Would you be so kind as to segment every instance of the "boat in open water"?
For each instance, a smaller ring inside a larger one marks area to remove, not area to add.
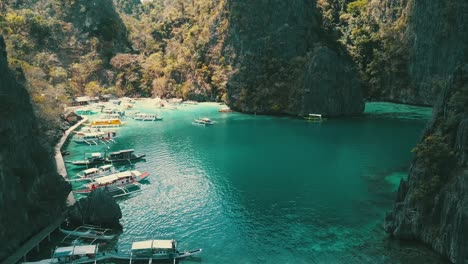
[[[192,122],[192,124],[201,126],[205,126],[214,125],[216,122],[206,117],[202,118],[196,119]]]
[[[89,179],[90,183],[85,184],[82,188],[74,190],[72,191],[79,194],[88,194],[95,190],[100,189],[105,189],[115,197],[127,195],[137,191],[141,190],[139,183],[144,180],[149,176],[149,172],[144,172],[142,173],[136,170],[129,170],[93,179]],[[130,190],[131,187],[138,187],[140,190],[136,190],[134,191]]]
[[[306,120],[313,122],[322,122],[323,120],[322,115],[320,114],[309,114],[308,116],[302,117]]]
[[[152,240],[133,242],[132,244],[131,253],[126,255],[118,254],[111,254],[114,259],[130,260],[129,261],[130,264],[134,262],[145,261],[151,263],[152,260],[172,260],[185,258],[193,256],[202,252],[202,249],[198,249],[190,251],[179,251],[177,248],[177,241],[172,239],[173,240]]]
[[[72,161],[68,163],[78,166],[93,166],[98,165],[118,163],[127,162],[131,164],[133,160],[134,161],[144,158],[147,154],[137,154],[139,155],[134,154],[134,149],[126,149],[128,150],[123,150],[107,153],[107,150],[103,155],[99,152],[91,153],[90,156],[86,157],[86,152],[84,160]]]
[[[143,121],[159,121],[163,119],[159,117],[155,114],[140,113],[136,113],[133,117],[134,120]]]
[[[57,247],[54,251],[50,259],[46,259],[34,262],[22,262],[25,264],[44,264],[55,263],[59,264],[66,263],[80,264],[91,263],[96,263],[103,260],[109,259],[112,257],[110,254],[100,253],[98,251],[98,245],[74,245],[76,246]]]

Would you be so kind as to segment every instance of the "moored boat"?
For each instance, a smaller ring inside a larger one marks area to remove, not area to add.
[[[103,156],[100,152],[91,153],[87,158],[86,155],[84,160],[72,161],[68,162],[74,165],[81,166],[92,166],[112,163],[127,162],[138,160],[144,158],[147,154],[139,154],[137,155],[133,153],[135,149],[126,149],[128,150],[123,150],[107,153],[105,151]]]
[[[46,259],[34,262],[22,262],[26,264],[31,264],[33,263],[38,264],[55,263],[59,264],[66,263],[82,264],[89,263],[95,263],[99,261],[111,258],[111,255],[103,253],[98,253],[98,245],[77,245],[75,246],[59,247],[55,249],[50,259]]]
[[[147,171],[142,173],[136,170],[128,170],[130,171],[125,171],[93,179],[90,183],[84,185],[82,189],[73,190],[75,193],[84,194],[88,194],[95,190],[100,189],[105,189],[111,193],[120,192],[124,192],[125,195],[129,193],[125,188],[132,186],[138,186],[137,184],[145,179],[150,175]]]
[[[96,128],[102,128],[115,127],[119,127],[125,124],[118,118],[114,118],[112,119],[103,119],[95,120],[91,121],[90,126]]]
[[[80,173],[77,174],[78,177],[83,178],[95,178],[109,175],[115,172],[115,167],[114,169],[113,165],[104,165],[97,168],[92,168],[84,170]]]
[[[140,113],[136,113],[133,117],[134,120],[143,121],[159,121],[163,119],[159,117],[155,114]]]
[[[106,229],[93,226],[80,226],[73,230],[68,230],[61,228],[59,228],[60,232],[70,237],[85,238],[95,240],[111,240],[117,235],[109,233],[112,231],[110,229]],[[65,237],[64,240],[66,239]]]
[[[76,132],[76,136],[78,137],[73,139],[74,142],[79,144],[96,145],[100,143],[111,143],[115,142],[114,140],[117,136],[117,132]]]
[[[182,252],[177,249],[177,240],[148,240],[146,241],[140,241],[132,243],[131,253],[126,255],[118,254],[112,254],[113,258],[118,259],[129,260],[131,264],[133,260],[134,261],[140,261],[163,260],[170,260],[186,258],[200,253],[202,252],[202,249],[198,249],[190,251],[184,251]]]
[[[214,125],[216,122],[206,117],[202,118],[196,119],[192,122],[192,124],[197,125],[205,126],[210,125]]]

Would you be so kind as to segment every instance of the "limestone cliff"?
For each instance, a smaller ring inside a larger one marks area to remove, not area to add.
[[[446,256],[454,263],[468,263],[468,151],[468,63],[456,70],[448,84],[443,90],[434,110],[434,116],[425,131],[423,140],[415,149],[416,156],[409,173],[408,180],[402,180],[393,210],[386,217],[385,230],[394,236],[403,239],[420,240],[432,246],[434,250]]]
[[[323,26],[336,34],[351,55],[359,70],[365,90],[366,96],[369,100],[382,100],[421,105],[433,105],[446,80],[453,72],[466,58],[466,48],[468,43],[467,30],[468,26],[467,19],[468,2],[463,0],[443,1],[401,0],[321,0],[318,5],[324,18]]]
[[[234,109],[246,112],[303,115],[311,112],[320,113],[331,116],[354,115],[362,113],[364,107],[361,91],[361,87],[351,61],[332,39],[321,28],[320,17],[314,1],[288,1],[275,0],[271,1],[228,1],[229,15],[229,30],[227,55],[232,65],[234,72],[227,85],[229,103]]]
[[[4,258],[14,250],[22,242],[55,219],[64,209],[66,197],[70,191],[70,187],[57,172],[53,160],[54,152],[48,145],[44,146],[41,139],[44,137],[39,130],[30,101],[30,97],[25,88],[16,81],[8,66],[3,38],[0,36],[0,153],[0,242],[2,246],[0,250],[0,259]]]

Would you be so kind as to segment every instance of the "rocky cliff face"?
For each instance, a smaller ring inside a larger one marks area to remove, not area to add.
[[[304,115],[311,112],[320,113],[331,116],[354,115],[362,113],[363,105],[360,82],[350,60],[329,37],[320,26],[320,17],[315,5],[315,1],[275,1],[228,1],[230,27],[227,53],[235,71],[227,85],[229,103],[234,109],[246,112]]]
[[[433,118],[425,131],[424,140],[415,149],[416,157],[412,164],[407,181],[403,180],[400,185],[396,201],[393,210],[387,216],[385,222],[385,230],[394,236],[403,239],[420,240],[432,246],[434,250],[446,256],[454,263],[468,263],[468,155],[468,63],[456,70],[448,84],[443,90],[435,108]]]
[[[435,104],[434,115],[425,131],[423,140],[414,150],[416,156],[411,166],[408,179],[401,182],[394,207],[385,220],[385,230],[397,238],[423,241],[441,254],[447,256],[453,263],[468,263],[468,175],[467,171],[468,131],[468,34],[468,2],[463,0],[430,2],[417,0],[398,2],[406,23],[404,27],[408,50],[407,70],[408,84],[407,88],[395,87],[391,88],[394,98],[399,101],[422,104]],[[373,11],[374,15],[390,23],[397,23],[388,12],[389,1],[373,1],[374,7],[381,7],[380,11]]]
[[[71,188],[56,171],[53,161],[54,154],[52,149],[41,144],[41,133],[38,129],[37,122],[33,112],[28,93],[22,85],[18,84],[9,69],[6,57],[5,44],[0,35],[0,135],[0,240],[2,246],[0,250],[0,260],[12,252],[22,242],[55,219],[60,214],[64,207],[66,198]]]

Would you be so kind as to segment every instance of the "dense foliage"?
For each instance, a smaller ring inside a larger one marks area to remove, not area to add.
[[[39,116],[48,119],[46,123],[57,122],[59,113],[58,109],[72,97],[83,95],[113,94],[131,96],[146,96],[177,97],[200,100],[221,100],[225,97],[227,79],[231,70],[222,55],[225,33],[228,27],[224,1],[189,0],[169,1],[149,1],[105,0],[0,0],[0,34],[5,36],[10,64],[12,68],[17,70],[19,78],[28,88]]]

